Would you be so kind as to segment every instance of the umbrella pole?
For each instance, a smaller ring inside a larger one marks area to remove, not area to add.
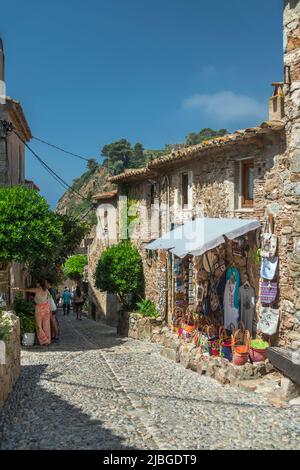
[[[207,262],[209,267],[210,275],[212,283],[213,289],[217,297],[218,301],[218,303],[221,313],[223,313],[223,307],[222,309],[219,297],[217,290],[216,285],[213,279],[213,275],[209,259],[207,253],[207,251],[205,254]]]

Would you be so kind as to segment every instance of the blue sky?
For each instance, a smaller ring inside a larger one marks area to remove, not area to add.
[[[1,4],[0,31],[5,45],[7,94],[21,101],[34,135],[82,155],[99,158],[102,146],[120,138],[126,138],[132,142],[141,141],[146,148],[161,148],[166,143],[182,142],[188,133],[206,127],[227,128],[231,131],[256,124],[267,118],[268,100],[272,90],[270,82],[282,80],[282,0],[215,0],[210,2],[202,0],[44,0],[15,0]],[[32,141],[32,147],[61,175],[70,182],[85,170],[84,162],[72,158]],[[53,207],[64,190],[27,154],[27,177],[35,180],[44,195]]]

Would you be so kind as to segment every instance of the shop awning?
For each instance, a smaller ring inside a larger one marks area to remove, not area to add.
[[[162,237],[153,241],[145,246],[146,249],[153,250],[161,249],[162,250],[168,250],[178,257],[183,258],[187,255],[199,256],[225,242],[225,237],[231,240],[236,238],[256,229],[260,228],[260,223],[256,220],[246,219],[208,218],[198,218],[182,225],[167,233]]]

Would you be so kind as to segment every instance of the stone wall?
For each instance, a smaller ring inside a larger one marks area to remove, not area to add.
[[[134,339],[143,340],[151,340],[152,336],[160,332],[162,326],[162,322],[161,318],[148,318],[143,316],[136,312],[129,312],[122,311],[120,314],[120,320],[118,326],[118,334],[121,336],[127,336]]]
[[[280,313],[281,317],[280,330],[280,345],[290,345],[294,342],[300,341],[300,217],[299,209],[300,199],[300,43],[299,39],[300,25],[300,0],[285,0],[284,21],[284,45],[285,83],[284,87],[286,142],[286,151],[276,159],[273,168],[268,172],[264,188],[266,195],[265,203],[269,211],[274,217],[274,223],[275,232],[279,238],[279,247],[278,251],[279,259]]]
[[[0,262],[0,294],[4,294],[4,297],[8,306],[13,304],[14,300],[17,295],[17,293],[11,290],[8,286],[15,287],[27,287],[29,279],[28,276],[28,271],[23,267],[25,266],[15,262],[9,263]]]
[[[232,217],[255,218],[262,219],[265,211],[265,201],[264,182],[279,156],[285,151],[285,144],[284,133],[279,132],[274,136],[267,136],[250,144],[237,144],[235,148],[225,152],[220,150],[212,151],[198,159],[177,167],[170,172],[172,184],[171,189],[171,201],[174,202],[174,197],[176,178],[177,173],[189,171],[193,171],[193,210],[198,211],[196,206],[201,206],[203,216],[210,217]],[[238,203],[239,191],[239,163],[241,159],[248,159],[254,159],[254,200],[253,209],[242,209]],[[171,217],[174,218],[174,210]]]
[[[0,362],[0,408],[1,408],[11,393],[15,384],[18,379],[20,372],[20,329],[19,320],[14,314],[8,313],[3,315],[9,317],[13,325],[12,334],[7,337],[4,342],[5,354],[5,359]],[[3,349],[3,342],[2,347]]]

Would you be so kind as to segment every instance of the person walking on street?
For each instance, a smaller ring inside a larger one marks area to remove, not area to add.
[[[78,285],[75,291],[73,299],[76,315],[76,319],[82,320],[82,312],[84,303],[84,299],[83,294],[79,286]]]
[[[48,289],[49,293],[52,298],[52,300],[50,299],[51,318],[50,316],[51,323],[51,328],[53,333],[52,338],[52,342],[57,342],[59,339],[59,334],[58,321],[56,315],[57,309],[57,305],[56,296],[57,298],[56,290],[53,288],[50,280],[46,280],[46,286]],[[54,309],[55,306],[55,311]]]
[[[66,312],[68,316],[70,312],[70,311],[72,296],[71,292],[70,291],[66,286],[62,295],[63,303],[63,314],[66,315]]]
[[[49,292],[43,279],[37,283],[37,288],[30,288],[26,289],[17,287],[11,289],[16,291],[34,293],[35,295],[35,320],[37,328],[37,335],[40,346],[47,346],[51,344],[51,335],[50,318],[51,314],[49,300]]]

